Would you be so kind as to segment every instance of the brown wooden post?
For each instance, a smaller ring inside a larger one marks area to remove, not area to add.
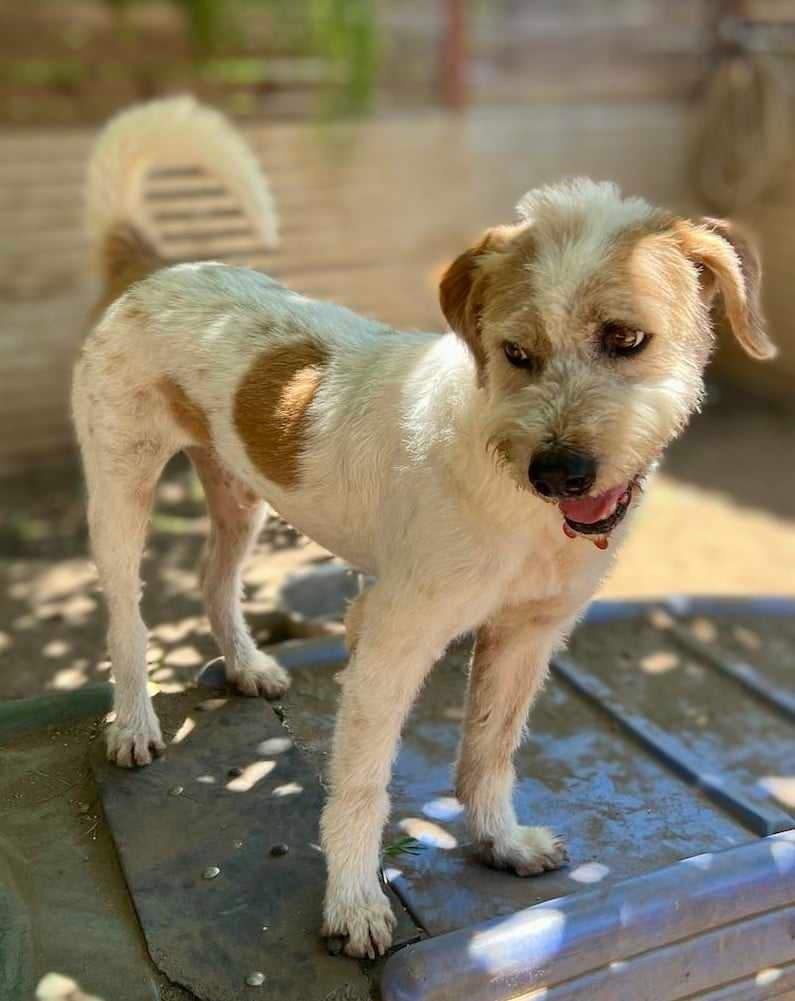
[[[441,0],[443,16],[443,33],[441,41],[441,94],[443,103],[448,107],[456,109],[462,108],[467,104],[469,95],[468,78],[468,0]]]

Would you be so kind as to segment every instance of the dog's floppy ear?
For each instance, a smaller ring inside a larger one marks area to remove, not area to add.
[[[777,349],[766,333],[760,300],[762,270],[759,254],[753,239],[737,225],[725,220],[703,218],[696,223],[686,222],[679,226],[679,233],[685,254],[701,269],[701,288],[707,302],[711,303],[716,293],[721,294],[727,319],[734,335],[747,353],[756,359],[769,359],[775,357]]]
[[[515,227],[504,226],[488,229],[478,243],[457,257],[449,267],[441,279],[439,291],[440,306],[451,328],[466,342],[475,358],[480,372],[484,370],[486,359],[480,334],[480,327],[487,286],[487,274],[484,264],[489,255],[505,247],[514,231]]]

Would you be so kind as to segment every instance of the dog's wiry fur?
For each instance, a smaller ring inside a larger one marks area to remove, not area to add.
[[[143,107],[111,124],[98,146],[90,173],[94,247],[114,259],[105,276],[128,275],[129,288],[110,287],[111,304],[87,339],[74,379],[74,413],[88,481],[91,540],[110,612],[110,649],[116,680],[116,720],[108,735],[110,756],[123,765],[146,764],[164,745],[146,689],[146,630],[138,610],[139,564],[154,486],[165,463],[178,450],[188,451],[205,487],[213,528],[202,582],[208,613],[231,679],[247,694],[278,695],[289,682],[282,669],[255,648],[240,611],[241,566],[269,503],[297,527],[377,579],[348,615],[352,651],[336,731],[321,835],[329,867],[324,932],[346,936],[350,955],[381,953],[389,944],[393,919],[379,880],[379,842],[389,806],[387,784],[403,721],[425,676],[453,638],[471,630],[477,634],[456,782],[477,845],[487,863],[525,875],[562,864],[565,849],[549,830],[519,826],[512,804],[513,754],[552,651],[561,644],[607,570],[627,525],[614,528],[609,552],[563,534],[561,511],[532,492],[527,465],[539,448],[558,443],[594,455],[598,470],[593,495],[646,475],[698,405],[712,340],[710,300],[719,293],[738,340],[757,358],[773,353],[758,316],[758,260],[747,239],[723,222],[682,220],[620,195],[614,186],[581,180],[531,193],[521,200],[518,223],[493,229],[452,264],[441,284],[441,305],[454,331],[446,334],[398,333],[332,304],[309,300],[252,271],[210,263],[158,268],[156,250],[129,207],[127,150],[157,155],[162,135],[221,175],[249,185],[245,205],[269,206],[259,174],[240,168],[240,141],[218,117],[192,104],[176,126],[173,101]],[[600,331],[613,321],[654,335],[638,356],[614,359],[600,351]],[[534,361],[531,370],[517,370],[504,357],[505,340],[522,345]],[[198,121],[205,141],[190,143]]]

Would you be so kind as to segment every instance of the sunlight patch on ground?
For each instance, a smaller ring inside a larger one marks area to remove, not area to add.
[[[201,654],[194,646],[186,644],[175,648],[168,653],[164,659],[164,664],[176,667],[191,667],[200,665],[203,661]]]
[[[99,997],[85,993],[76,981],[70,978],[57,973],[51,972],[42,977],[36,989],[36,1001],[103,1001]]]
[[[195,728],[196,725],[194,720],[189,716],[184,722],[172,739],[172,743],[179,744],[188,737]]]
[[[406,818],[400,821],[399,828],[417,841],[426,846],[449,850],[454,849],[458,843],[455,837],[438,824],[421,818]]]
[[[159,624],[153,627],[151,633],[164,643],[169,644],[181,643],[194,632],[199,632],[203,617],[197,616],[189,616],[179,620]]]
[[[581,864],[569,872],[569,877],[576,882],[586,884],[591,884],[601,882],[608,875],[610,871],[609,867],[603,864],[595,862]]]
[[[795,520],[781,517],[762,510],[741,505],[719,492],[700,488],[661,474],[649,487],[647,496],[634,519],[634,524],[613,571],[599,592],[601,597],[647,597],[678,593],[727,594],[792,594],[792,568],[795,564]]]
[[[146,658],[147,664],[155,664],[162,660],[165,652],[162,648],[155,644],[151,644],[147,650]]]
[[[679,667],[680,665],[680,658],[675,654],[669,651],[660,650],[649,654],[640,659],[640,668],[646,673],[651,675],[655,675],[667,673]]]
[[[169,667],[160,667],[153,670],[150,676],[152,680],[158,683],[171,680],[174,676],[173,668]]]
[[[43,647],[42,652],[45,657],[56,659],[65,656],[70,652],[72,648],[70,643],[61,639],[55,639],[50,641]]]
[[[454,819],[464,811],[464,806],[454,797],[441,797],[427,802],[422,806],[422,812],[428,817],[434,820],[447,821]]]
[[[286,737],[273,737],[265,740],[259,743],[256,748],[256,753],[267,756],[272,755],[277,755],[285,752],[293,746],[291,739]]]
[[[702,643],[709,644],[714,643],[718,637],[718,630],[717,626],[712,620],[702,617],[694,619],[690,624],[689,629],[693,636]]]
[[[653,627],[662,631],[670,629],[675,624],[675,620],[672,615],[663,609],[659,608],[653,608],[648,615],[648,620]]]
[[[274,788],[272,796],[281,798],[299,794],[302,792],[304,787],[300,784],[295,782],[291,782]]]
[[[245,767],[240,775],[227,782],[225,789],[236,792],[247,792],[276,768],[276,762],[272,760],[255,762]]]
[[[788,808],[795,808],[795,776],[763,776],[758,780],[758,784],[768,793]]]
[[[68,624],[75,626],[85,624],[87,620],[95,614],[99,606],[95,599],[83,594],[77,594],[60,601],[34,606],[34,614],[36,619],[46,622],[56,620],[62,620]]]
[[[69,691],[80,687],[88,681],[87,675],[88,661],[85,659],[81,659],[69,667],[60,669],[55,672],[47,687],[53,689],[60,691]]]

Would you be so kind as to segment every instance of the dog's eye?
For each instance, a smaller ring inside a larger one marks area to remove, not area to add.
[[[601,340],[602,348],[609,357],[622,357],[636,354],[646,347],[650,339],[650,335],[641,330],[630,328],[618,323],[606,323],[602,329]]]
[[[532,357],[525,349],[515,342],[505,341],[503,347],[505,355],[510,364],[517,368],[530,369],[534,367],[534,362]]]

